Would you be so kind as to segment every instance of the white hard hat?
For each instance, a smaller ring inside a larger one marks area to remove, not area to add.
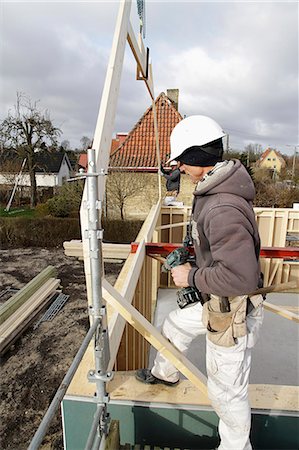
[[[173,161],[170,161],[170,166],[173,166],[178,164],[179,163],[175,160],[171,160]]]
[[[225,133],[220,125],[212,119],[203,115],[196,115],[185,118],[176,125],[171,134],[170,139],[171,154],[167,163],[177,158],[187,149],[193,146],[202,146],[221,138],[225,136]]]

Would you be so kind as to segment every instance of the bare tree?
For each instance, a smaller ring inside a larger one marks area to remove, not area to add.
[[[22,160],[26,159],[26,167],[29,173],[31,190],[30,201],[31,207],[35,206],[37,201],[36,182],[35,174],[36,170],[36,156],[38,150],[48,151],[57,145],[57,138],[61,135],[61,130],[53,126],[48,110],[43,110],[38,109],[37,102],[33,102],[26,96],[22,93],[18,92],[14,113],[9,112],[7,118],[0,123],[0,139],[2,152],[9,150],[15,153]]]
[[[67,152],[72,149],[71,148],[70,141],[66,139],[62,141],[60,145],[60,149],[64,151],[65,152]]]
[[[124,220],[125,216],[125,206],[128,199],[140,193],[146,186],[146,182],[141,173],[127,172],[116,170],[109,174],[107,181],[106,189],[107,203],[116,207],[119,211],[121,219]]]
[[[261,156],[262,152],[262,147],[260,144],[256,143],[251,143],[246,146],[245,147],[245,152],[247,155],[247,166],[249,166],[251,162],[256,162],[259,157]]]
[[[82,146],[82,150],[84,151],[88,151],[86,150],[91,147],[92,143],[92,141],[89,137],[85,136],[83,136],[80,140]]]

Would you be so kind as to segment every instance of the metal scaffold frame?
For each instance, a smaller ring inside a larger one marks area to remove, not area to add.
[[[112,372],[108,372],[110,356],[106,308],[102,300],[102,244],[103,232],[100,219],[105,188],[105,175],[107,175],[111,142],[114,124],[126,43],[127,40],[137,63],[137,80],[144,80],[152,101],[153,116],[158,166],[160,161],[159,141],[153,84],[152,67],[149,61],[149,50],[144,48],[140,28],[139,42],[137,42],[130,20],[130,13],[132,0],[121,0],[114,35],[112,46],[93,142],[93,149],[88,150],[88,171],[84,176],[86,180],[81,206],[80,217],[85,271],[91,326],[55,395],[44,417],[29,446],[29,450],[38,449],[62,400],[83,357],[92,339],[94,338],[94,355],[95,369],[89,370],[88,380],[96,385],[95,401],[97,406],[90,432],[86,443],[85,450],[103,449],[109,426],[109,415],[107,411],[107,404],[109,400],[106,390],[106,382],[112,378]],[[161,199],[161,179],[158,175],[159,197]]]

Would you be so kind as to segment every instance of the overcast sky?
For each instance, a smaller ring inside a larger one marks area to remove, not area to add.
[[[290,155],[294,154],[294,146],[299,144],[298,131],[298,2],[240,2],[162,1],[146,0],[146,30],[145,45],[149,47],[154,74],[155,96],[170,88],[179,88],[179,110],[182,115],[201,114],[209,115],[219,122],[229,135],[230,147],[242,150],[249,142],[263,145],[263,150],[270,146]],[[24,1],[16,2],[2,0],[0,23],[0,62],[1,66],[0,81],[1,93],[0,120],[4,119],[16,102],[16,91],[24,92],[33,100],[40,100],[40,107],[49,109],[53,123],[63,130],[61,140],[68,139],[73,147],[80,147],[81,136],[93,137],[119,5],[119,1],[67,2]],[[135,80],[136,66],[128,44],[127,46],[114,132],[129,132],[151,103],[148,93],[143,82]],[[132,0],[131,20],[134,30],[138,30],[137,5]]]

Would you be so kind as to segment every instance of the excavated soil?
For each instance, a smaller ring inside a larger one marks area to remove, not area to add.
[[[55,266],[62,286],[62,292],[70,296],[63,308],[51,321],[43,322],[34,330],[34,324],[43,313],[30,326],[1,359],[1,385],[0,406],[1,412],[0,435],[0,449],[22,450],[27,448],[47,409],[74,357],[89,327],[85,281],[83,262],[73,257],[66,257],[62,248],[55,249],[21,248],[20,249],[0,250],[0,294],[6,292],[0,299],[2,303],[13,293],[6,289],[19,289],[27,283],[49,265]],[[63,449],[62,433],[60,411],[58,411],[41,448],[46,449]],[[105,269],[106,277],[110,283],[114,283],[121,268],[120,264],[105,263]]]

